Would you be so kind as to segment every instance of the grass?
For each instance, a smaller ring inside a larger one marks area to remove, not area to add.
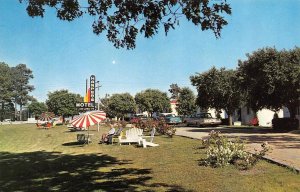
[[[285,168],[261,160],[254,168],[248,171],[239,171],[232,166],[224,168],[214,168],[199,166],[199,160],[205,156],[205,152],[198,148],[200,143],[196,140],[180,137],[168,138],[164,136],[155,137],[155,143],[159,143],[160,147],[150,148],[140,148],[133,145],[108,145],[98,144],[101,134],[107,131],[106,127],[101,127],[100,132],[96,132],[97,127],[92,127],[90,132],[94,134],[92,144],[82,146],[76,143],[76,132],[69,132],[65,126],[59,126],[49,130],[41,130],[30,124],[22,125],[0,125],[0,191],[82,191],[86,192],[93,191],[158,191],[212,191],[216,192],[249,191],[300,191],[300,176]]]

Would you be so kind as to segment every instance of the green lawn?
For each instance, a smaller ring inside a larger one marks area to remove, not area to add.
[[[133,145],[114,146],[97,144],[101,134],[108,129],[101,127],[101,132],[97,132],[95,127],[91,128],[91,133],[96,134],[91,144],[83,146],[76,143],[76,132],[69,132],[65,126],[59,126],[49,130],[39,130],[33,125],[0,125],[0,191],[81,191],[85,192],[94,191],[165,191],[218,191],[222,192],[243,191],[269,191],[273,192],[280,191],[300,191],[300,175],[282,167],[263,161],[259,162],[251,171],[240,171],[232,166],[224,168],[214,168],[199,166],[198,162],[205,155],[203,150],[198,149],[200,141],[179,137],[169,138],[162,136],[157,136],[154,141],[161,146],[153,148],[140,148]]]

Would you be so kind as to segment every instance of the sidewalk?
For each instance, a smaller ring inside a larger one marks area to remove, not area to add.
[[[249,152],[253,152],[255,148],[256,149],[260,149],[260,145],[264,142],[268,142],[272,150],[265,158],[280,164],[291,168],[296,170],[300,173],[300,134],[282,133],[272,133],[272,130],[268,129],[258,128],[254,129],[232,128],[224,128],[220,127],[208,128],[186,127],[177,127],[176,135],[197,139],[200,139],[207,136],[211,130],[220,131],[224,136],[231,137],[239,137],[242,139],[247,141],[246,148]]]

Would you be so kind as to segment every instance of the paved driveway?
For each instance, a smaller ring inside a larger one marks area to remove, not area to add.
[[[211,128],[185,127],[178,127],[175,135],[178,135],[198,139],[209,136],[208,135],[211,130],[220,131],[224,135],[230,137],[239,137],[247,141],[246,148],[249,152],[254,151],[254,149],[260,149],[260,145],[265,141],[269,143],[272,149],[271,153],[270,153],[265,157],[278,163],[294,168],[300,172],[300,134],[284,133],[275,133],[272,129],[264,128],[255,128],[251,129],[247,128],[233,128],[215,127]]]

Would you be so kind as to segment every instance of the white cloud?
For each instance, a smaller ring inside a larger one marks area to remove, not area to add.
[[[113,59],[112,64],[116,64],[116,61],[114,60]]]

